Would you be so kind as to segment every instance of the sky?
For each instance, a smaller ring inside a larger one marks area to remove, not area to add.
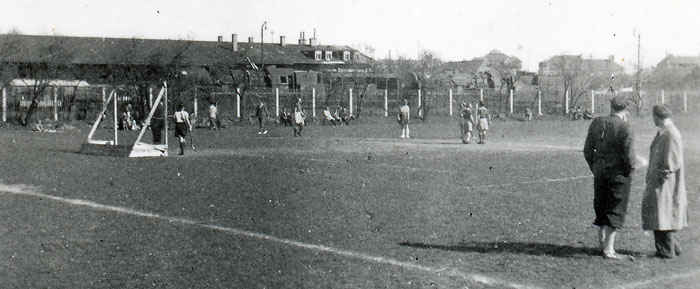
[[[635,69],[637,54],[637,35],[641,35],[641,58],[643,67],[655,66],[666,54],[700,56],[700,4],[695,1],[600,1],[596,0],[578,1],[551,0],[547,1],[515,1],[495,0],[473,1],[407,1],[355,0],[338,1],[298,0],[250,0],[170,1],[126,0],[113,1],[61,0],[4,0],[2,7],[3,15],[0,19],[0,32],[16,29],[25,34],[79,36],[206,40],[215,41],[220,34],[229,42],[233,33],[238,34],[240,41],[246,41],[250,35],[259,42],[263,22],[269,23],[263,35],[266,42],[278,42],[280,35],[285,35],[288,43],[296,43],[301,31],[312,36],[314,29],[321,44],[346,45],[357,47],[373,46],[375,59],[401,56],[415,59],[421,51],[429,50],[445,61],[466,60],[485,55],[494,48],[521,59],[525,70],[537,71],[538,63],[558,54],[579,54],[585,57],[607,58],[611,55],[630,72]]]

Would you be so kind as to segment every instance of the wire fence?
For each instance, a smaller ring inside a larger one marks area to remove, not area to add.
[[[216,104],[220,119],[235,121],[245,120],[254,118],[257,105],[264,102],[268,119],[278,119],[281,114],[292,112],[297,99],[301,99],[303,109],[308,117],[318,120],[327,106],[330,111],[345,109],[356,118],[394,116],[405,98],[409,101],[412,117],[451,116],[458,115],[460,104],[484,102],[493,114],[515,115],[524,113],[527,108],[534,113],[551,114],[563,114],[578,107],[596,114],[609,114],[609,103],[612,93],[591,91],[568,101],[557,94],[546,94],[534,88],[519,89],[511,92],[495,89],[469,89],[445,87],[431,87],[419,89],[412,89],[380,82],[370,83],[347,82],[341,85],[333,84],[301,89],[254,87],[243,89],[231,89],[224,86],[199,86],[186,88],[169,94],[170,111],[174,111],[175,104],[182,102],[199,122],[206,122],[210,104]],[[117,105],[120,112],[129,110],[132,118],[138,122],[144,119],[158,93],[158,87],[105,86],[80,87],[48,87],[39,97],[33,120],[45,120],[64,121],[75,120],[92,122],[103,107],[106,96],[113,90],[117,93]],[[642,90],[640,111],[649,111],[654,104],[665,104],[675,112],[700,112],[700,90]],[[3,90],[3,121],[18,121],[31,105],[33,92],[31,87],[8,87]],[[617,92],[633,100],[635,92]]]

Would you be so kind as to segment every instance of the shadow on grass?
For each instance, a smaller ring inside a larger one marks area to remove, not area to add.
[[[601,256],[599,248],[582,247],[567,245],[563,245],[529,242],[467,242],[454,245],[444,245],[404,242],[398,244],[402,246],[424,249],[431,249],[460,252],[467,252],[495,254],[503,253],[522,254],[538,256],[546,256],[566,258],[577,258],[595,256]],[[643,253],[626,250],[616,250],[620,253],[635,256],[643,256]]]

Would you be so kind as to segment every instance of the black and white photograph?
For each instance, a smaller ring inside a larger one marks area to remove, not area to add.
[[[700,11],[700,4],[690,1],[603,1],[545,0],[541,1],[255,0],[166,1],[6,0],[0,6],[0,288],[73,289],[380,289],[700,289]]]

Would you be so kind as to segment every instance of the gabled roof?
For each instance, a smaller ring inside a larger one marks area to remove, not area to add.
[[[461,73],[477,73],[482,65],[484,64],[484,60],[481,58],[473,58],[475,59],[462,61],[448,62],[444,63],[442,69],[444,71],[453,71]]]
[[[222,62],[237,63],[244,63],[246,56],[257,64],[261,63],[261,54],[260,43],[238,42],[238,51],[233,51],[231,42],[176,40],[125,38],[110,38],[88,37],[24,35],[5,34],[0,36],[0,48],[13,42],[21,47],[20,51],[12,58],[18,62],[40,62],[40,56],[44,54],[41,50],[53,44],[64,47],[67,53],[71,55],[70,63],[91,65],[112,64],[147,65],[166,62],[176,57],[182,57],[184,64],[199,66],[204,66]],[[264,63],[274,65],[315,64],[333,64],[344,63],[342,58],[334,59],[334,63],[329,63],[324,60],[314,60],[314,50],[346,50],[360,56],[360,64],[372,62],[371,58],[348,46],[333,46],[329,45],[315,46],[292,44],[267,43],[263,44]]]

